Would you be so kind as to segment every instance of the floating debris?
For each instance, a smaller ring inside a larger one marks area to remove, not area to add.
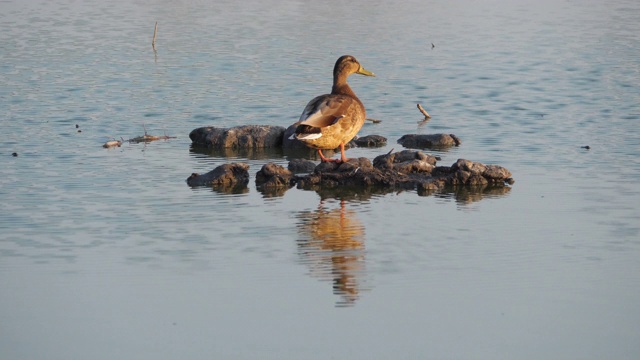
[[[431,116],[418,102],[417,107],[421,113],[425,116],[426,119],[430,119],[431,117]]]
[[[146,143],[159,140],[165,140],[177,138],[174,136],[167,136],[165,135],[161,136],[157,136],[149,135],[145,133],[143,136],[140,136],[127,140],[130,143],[139,143],[143,142]]]
[[[122,145],[123,141],[115,140],[110,140],[112,141],[108,141],[102,145],[104,146],[102,147],[107,148],[119,147]]]

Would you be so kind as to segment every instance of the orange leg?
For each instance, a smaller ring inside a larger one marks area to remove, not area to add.
[[[336,160],[330,159],[325,157],[320,149],[318,149],[318,153],[321,159],[321,162],[332,162]]]
[[[348,161],[349,160],[346,156],[345,151],[345,147],[344,143],[342,143],[340,144],[341,156],[341,163],[344,163]]]
[[[341,155],[341,159],[335,159],[327,158],[325,157],[320,149],[318,149],[318,152],[320,156],[321,160],[321,162],[328,162],[343,163],[348,161],[349,160],[346,156],[345,152],[344,143],[340,144]]]

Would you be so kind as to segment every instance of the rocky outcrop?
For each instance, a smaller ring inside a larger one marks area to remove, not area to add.
[[[285,128],[280,126],[258,125],[247,125],[228,128],[206,127],[197,128],[188,135],[194,144],[201,146],[220,149],[225,148],[244,149],[248,148],[252,149],[259,148],[270,148],[281,147],[282,145]]]
[[[444,148],[455,146],[459,146],[461,144],[461,140],[454,134],[408,134],[402,136],[397,142],[404,147],[408,148],[421,149]]]
[[[300,189],[330,192],[334,189],[345,191],[356,188],[360,192],[371,188],[370,192],[384,193],[402,189],[415,190],[421,195],[429,194],[446,188],[475,190],[466,195],[472,201],[478,190],[484,193],[497,190],[501,194],[509,190],[498,190],[514,183],[509,170],[497,165],[488,165],[463,159],[458,160],[450,166],[437,166],[438,158],[418,151],[405,150],[378,156],[372,162],[364,157],[351,159],[344,163],[327,162],[315,165],[313,169],[307,168],[307,175],[295,175],[293,171],[271,162],[264,165],[256,174],[256,188],[266,196],[280,196],[295,184]],[[219,166],[205,175],[193,174],[187,179],[188,186],[211,186],[226,192],[238,192],[238,189],[246,189],[249,178],[249,165],[242,163],[232,163]],[[292,160],[288,167],[299,168],[301,162],[305,162],[305,166],[310,166],[307,160]],[[462,194],[465,190],[456,190]]]
[[[260,125],[248,125],[225,128],[211,126],[194,129],[189,135],[194,145],[216,149],[248,149],[271,148],[296,149],[309,149],[304,143],[292,137],[298,124],[294,123],[286,129],[280,126]],[[442,148],[461,145],[460,139],[453,134],[431,134],[427,135],[409,134],[401,137],[397,142],[405,147],[418,149],[433,148]],[[387,145],[387,139],[379,135],[369,135],[357,138],[349,142],[345,147],[379,147]]]
[[[193,187],[202,186],[210,186],[222,188],[229,188],[246,187],[249,181],[249,172],[248,174],[249,165],[245,163],[232,163],[221,165],[209,172],[201,175],[196,173],[194,173],[186,179],[188,185]]]
[[[451,166],[436,166],[437,158],[418,151],[411,151],[407,150],[397,153],[392,153],[376,157],[372,164],[367,158],[351,159],[345,163],[340,164],[332,163],[320,163],[310,175],[295,177],[298,188],[309,189],[320,186],[324,187],[347,186],[368,186],[385,187],[401,189],[416,189],[420,191],[434,191],[449,186],[503,186],[514,183],[510,172],[506,168],[496,165],[486,165],[468,160],[460,159]]]

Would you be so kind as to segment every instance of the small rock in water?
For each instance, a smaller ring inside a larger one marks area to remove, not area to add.
[[[287,188],[291,186],[291,181],[293,177],[293,173],[289,170],[279,165],[270,162],[264,165],[261,170],[256,173],[256,185],[260,187],[267,188],[272,188],[285,187]]]
[[[316,164],[312,161],[304,159],[294,159],[289,162],[288,166],[288,170],[292,171],[291,172],[296,174],[301,173],[309,173],[313,172],[316,166]]]
[[[245,163],[231,163],[229,164],[224,164],[217,167],[211,171],[205,174],[192,173],[186,180],[189,186],[214,186],[231,188],[238,186],[246,186],[249,180],[249,175],[248,173],[249,165]]]
[[[355,143],[358,147],[381,147],[386,145],[388,140],[384,137],[379,135],[369,135],[360,138],[354,139]]]
[[[454,146],[458,146],[461,144],[461,140],[453,134],[405,134],[396,142],[407,148],[416,148],[420,149],[429,148],[444,148]]]
[[[18,155],[18,153],[17,152],[13,152],[12,155],[13,157],[17,157]]]

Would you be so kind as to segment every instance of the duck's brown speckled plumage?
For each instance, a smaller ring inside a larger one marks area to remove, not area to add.
[[[353,56],[346,55],[339,58],[335,65],[333,75],[333,85],[331,94],[321,95],[311,100],[305,108],[300,118],[296,133],[296,138],[303,142],[308,146],[319,150],[322,161],[332,161],[324,157],[321,150],[326,149],[334,149],[340,146],[342,153],[342,158],[337,162],[349,160],[344,156],[344,144],[348,142],[356,135],[363,125],[366,117],[366,111],[363,104],[357,97],[346,81],[348,76],[354,73],[370,76],[374,76],[374,74],[364,69]]]

